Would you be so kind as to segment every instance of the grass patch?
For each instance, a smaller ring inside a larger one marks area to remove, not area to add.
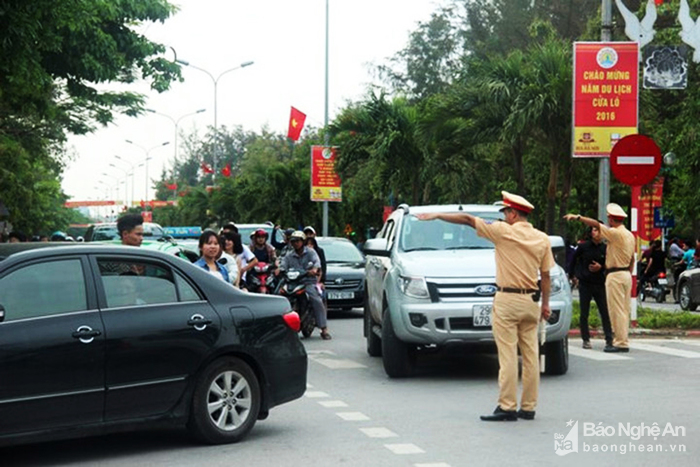
[[[643,307],[637,308],[637,320],[640,327],[647,329],[680,329],[685,330],[700,329],[700,314],[695,314],[687,311],[681,312],[674,312],[655,310]],[[596,304],[592,300],[589,315],[589,326],[593,329],[602,329],[601,322]],[[573,313],[570,329],[579,329],[580,325],[580,302],[574,299],[573,306]]]

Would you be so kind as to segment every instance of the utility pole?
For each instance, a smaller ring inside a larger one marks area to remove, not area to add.
[[[325,146],[329,147],[330,143],[330,139],[328,131],[329,115],[329,0],[326,0],[326,14],[325,37],[325,112],[324,117],[325,139]],[[329,206],[328,201],[323,201],[323,211],[322,236],[328,236],[329,210]]]
[[[601,157],[599,161],[598,214],[598,219],[606,219],[606,207],[610,200],[610,172],[609,157]],[[612,38],[612,0],[602,0],[602,11],[601,18],[602,22],[601,31],[601,42],[610,42]]]

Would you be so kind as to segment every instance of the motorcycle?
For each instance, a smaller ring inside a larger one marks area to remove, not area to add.
[[[644,301],[647,297],[651,297],[655,299],[657,303],[664,303],[666,300],[666,296],[668,293],[668,280],[665,272],[661,272],[646,280],[639,294],[641,301]]]
[[[249,292],[264,294],[273,294],[276,287],[274,271],[276,267],[274,263],[268,263],[260,262],[249,271],[248,272],[246,281]]]
[[[308,272],[290,269],[289,271],[280,270],[281,278],[278,289],[278,294],[287,298],[293,310],[299,315],[301,324],[300,330],[304,338],[310,337],[316,325],[315,319],[309,298],[306,292],[306,284],[302,281],[308,274]]]

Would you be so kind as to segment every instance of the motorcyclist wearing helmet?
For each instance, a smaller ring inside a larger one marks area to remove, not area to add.
[[[279,250],[279,258],[280,260],[287,254],[293,250],[289,240],[294,230],[293,228],[288,228],[284,230],[284,238],[282,242],[278,242],[276,239],[277,237],[277,233],[280,229],[280,225],[276,225],[273,229],[271,238],[270,242],[275,249]]]
[[[253,253],[259,262],[269,263],[268,264],[276,262],[276,254],[274,248],[267,242],[268,234],[264,229],[257,229],[252,235],[252,241],[250,248]]]
[[[314,250],[305,246],[304,244],[306,237],[304,233],[300,231],[295,231],[290,237],[290,242],[294,250],[285,256],[282,260],[281,268],[287,271],[292,270],[309,271],[311,274],[303,278],[306,292],[312,306],[317,325],[321,330],[321,338],[325,340],[332,339],[327,327],[326,311],[318,290],[316,287],[317,277],[320,273],[321,267],[320,259]]]

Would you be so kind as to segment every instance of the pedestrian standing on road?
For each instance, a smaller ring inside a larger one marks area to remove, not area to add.
[[[117,228],[121,241],[122,245],[140,247],[143,241],[144,234],[143,225],[143,217],[139,214],[126,214],[118,219],[117,224]]]
[[[535,208],[525,198],[503,191],[503,213],[506,221],[489,223],[468,213],[433,213],[417,214],[418,218],[424,220],[440,219],[449,222],[468,225],[475,228],[478,235],[492,241],[495,246],[497,292],[493,304],[493,333],[498,350],[499,368],[499,394],[498,405],[493,414],[481,416],[483,421],[515,421],[519,418],[534,420],[539,388],[538,339],[537,332],[540,319],[548,319],[550,315],[549,297],[551,288],[550,271],[555,265],[548,235],[534,228],[528,221],[528,215]],[[518,363],[518,347],[522,355],[522,392],[520,410],[517,409]],[[538,289],[538,271],[541,279]],[[542,302],[538,308],[540,293]]]
[[[632,279],[631,274],[634,264],[635,239],[632,233],[627,230],[624,224],[627,215],[618,204],[610,203],[606,209],[609,227],[594,219],[571,213],[564,216],[567,221],[578,220],[590,227],[597,227],[600,231],[601,237],[608,242],[605,267],[606,271],[606,279],[605,283],[607,304],[609,309],[612,327],[614,333],[613,346],[606,346],[604,352],[629,352],[629,346],[628,333],[631,303],[631,289]]]
[[[595,300],[601,320],[605,336],[606,347],[612,346],[613,340],[611,324],[607,304],[605,288],[605,269],[606,245],[602,241],[600,230],[594,227],[589,227],[587,232],[589,239],[579,244],[574,253],[570,267],[569,274],[578,285],[580,302],[580,330],[584,349],[591,349],[589,325],[588,321],[591,299]]]

